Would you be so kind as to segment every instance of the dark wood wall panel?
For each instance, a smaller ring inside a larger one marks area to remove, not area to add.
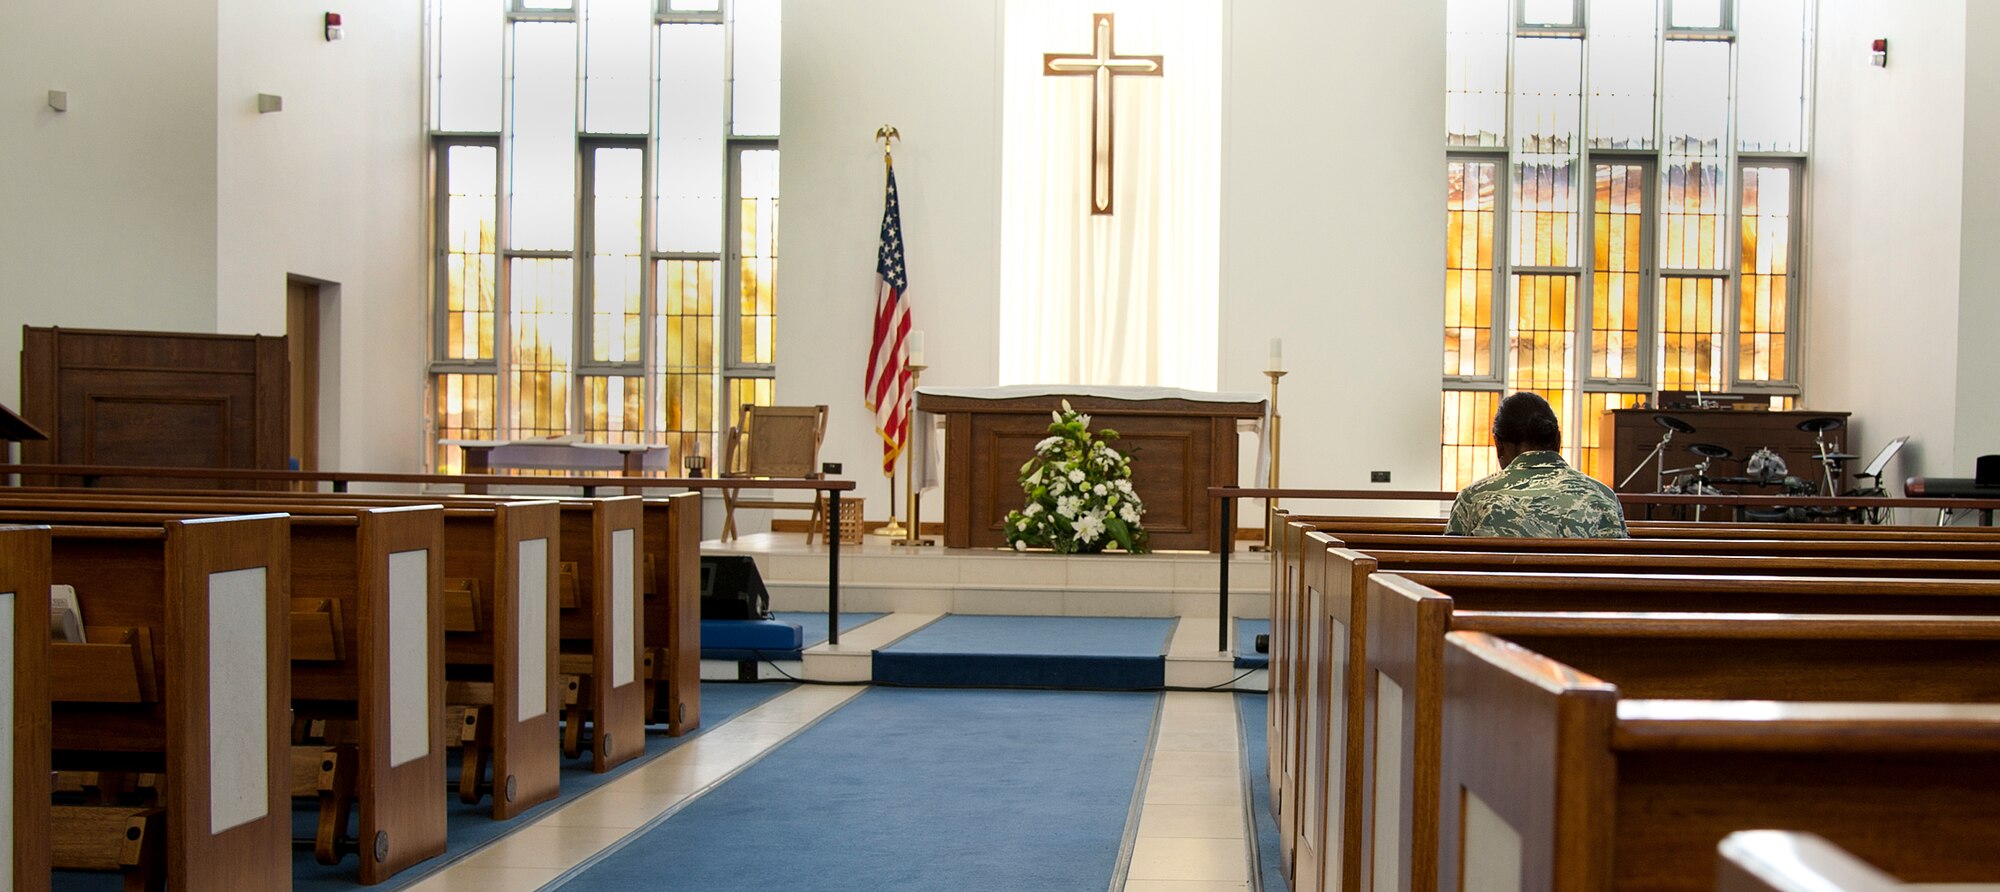
[[[22,359],[22,416],[51,434],[47,441],[22,444],[26,462],[97,465],[282,469],[286,466],[288,364],[284,337],[70,329],[24,326]],[[98,486],[154,486],[162,481],[134,475],[99,478]]]

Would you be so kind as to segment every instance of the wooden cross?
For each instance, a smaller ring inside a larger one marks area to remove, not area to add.
[[[1163,56],[1119,56],[1113,50],[1113,14],[1096,12],[1093,16],[1093,52],[1085,54],[1045,53],[1045,76],[1085,76],[1093,78],[1091,207],[1093,216],[1112,214],[1113,154],[1113,79],[1118,76],[1161,76],[1163,72]]]

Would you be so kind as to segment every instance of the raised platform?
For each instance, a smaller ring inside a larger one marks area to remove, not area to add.
[[[1264,689],[1264,671],[1256,665],[1252,639],[1238,640],[1245,625],[1232,620],[1230,647],[1217,649],[1219,557],[1200,553],[1068,556],[1004,551],[893,546],[878,537],[841,550],[842,634],[839,646],[812,640],[824,637],[828,563],[824,544],[807,545],[800,534],[765,533],[728,543],[705,542],[704,554],[743,554],[756,560],[776,613],[812,619],[821,635],[808,637],[798,662],[771,660],[754,669],[762,677],[796,676],[807,680],[915,684],[1147,689],[1160,687]],[[1251,627],[1268,617],[1270,562],[1263,553],[1232,554],[1229,614]],[[739,677],[740,665],[721,663],[704,666],[704,677]],[[1153,619],[1151,624],[1092,623],[1107,618]],[[882,614],[856,626],[855,614]]]

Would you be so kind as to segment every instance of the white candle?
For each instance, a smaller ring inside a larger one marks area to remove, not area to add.
[[[1271,338],[1268,368],[1271,371],[1283,371],[1282,352],[1282,338]]]
[[[912,366],[925,366],[925,347],[924,332],[920,330],[913,330],[906,341],[908,364]]]

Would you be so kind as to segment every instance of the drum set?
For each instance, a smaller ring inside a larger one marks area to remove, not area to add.
[[[1738,477],[1711,474],[1712,464],[1737,460],[1732,450],[1719,444],[1695,442],[1686,447],[1697,460],[1690,466],[1665,468],[1666,455],[1675,435],[1696,435],[1697,427],[1676,416],[1660,413],[1651,417],[1664,432],[1650,453],[1617,485],[1621,491],[1651,463],[1655,471],[1657,494],[1728,495],[1719,485],[1778,487],[1778,495],[1809,496],[1838,493],[1846,462],[1858,459],[1857,455],[1835,451],[1827,436],[1845,427],[1845,419],[1832,415],[1801,420],[1797,429],[1814,435],[1817,478],[1793,476],[1784,459],[1770,448],[1760,448],[1744,460],[1744,473]],[[1882,523],[1881,509],[1775,506],[1768,508],[1744,508],[1738,513],[1741,520],[1771,522],[1831,522]],[[1884,496],[1879,469],[1871,465],[1870,472],[1855,476],[1872,480],[1871,485],[1848,490],[1841,495]],[[1695,505],[1693,519],[1700,520],[1704,506]]]

